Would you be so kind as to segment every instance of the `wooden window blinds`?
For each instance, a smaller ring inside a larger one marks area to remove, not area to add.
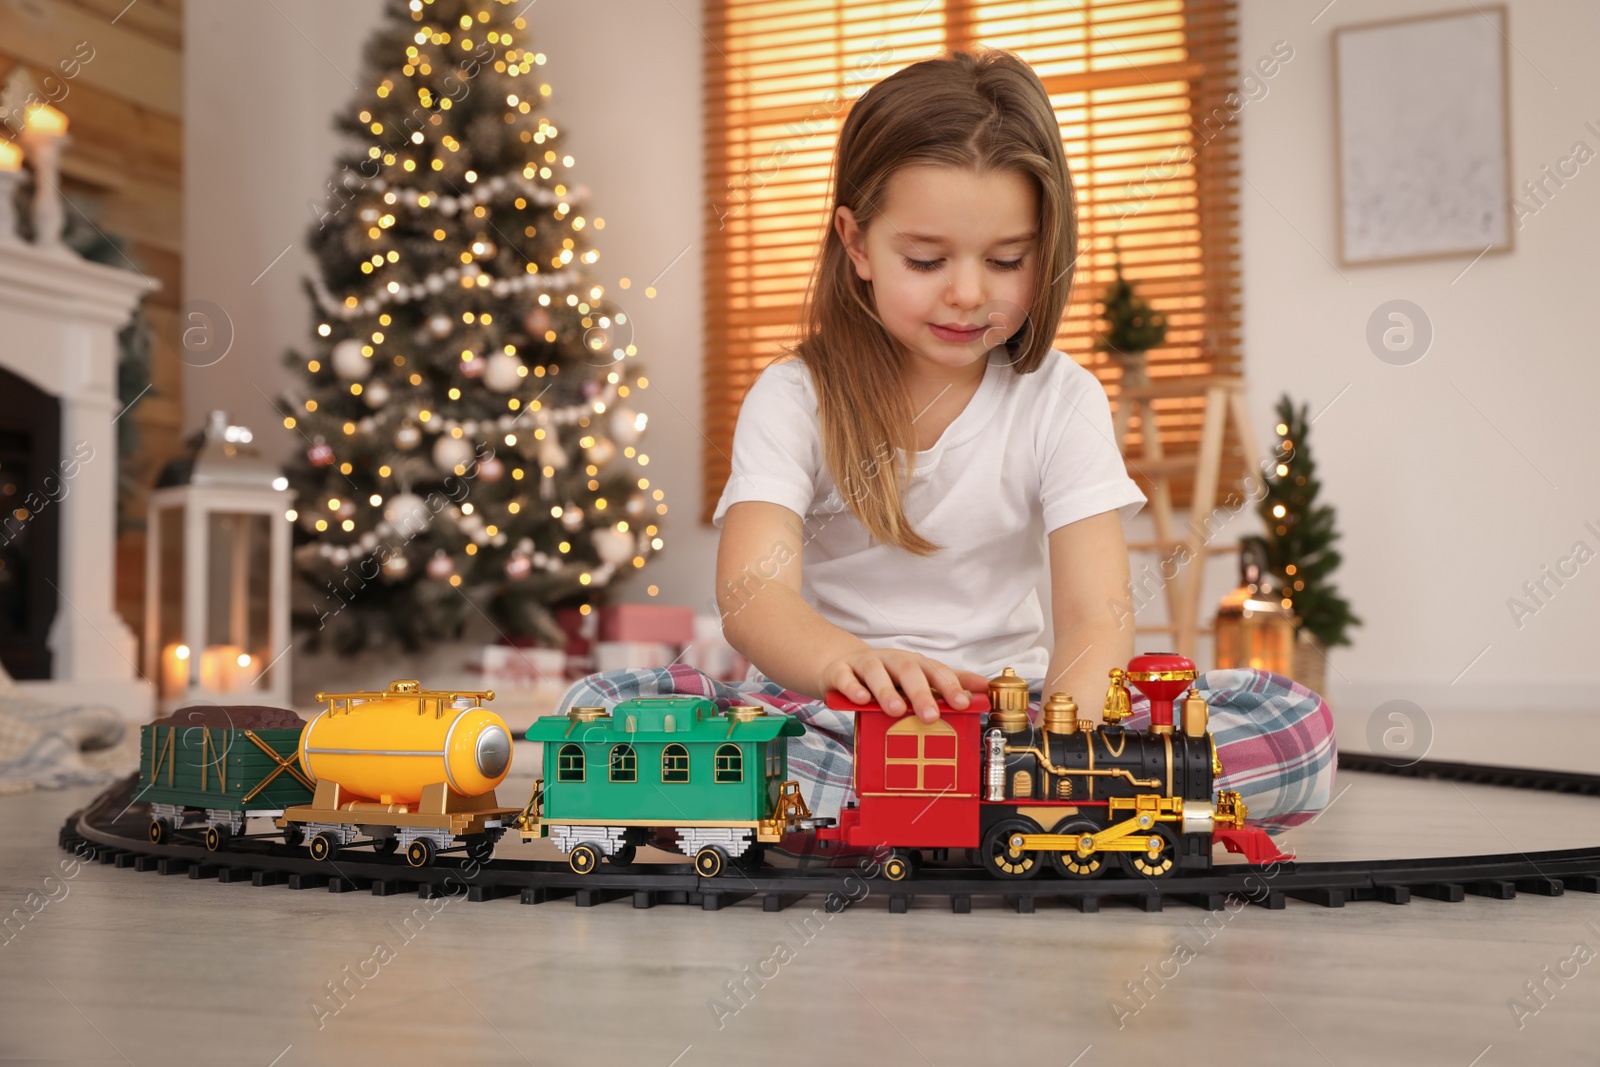
[[[1093,344],[1101,328],[1099,298],[1113,274],[1115,236],[1126,275],[1169,320],[1167,343],[1148,358],[1151,379],[1234,373],[1239,370],[1236,117],[1225,102],[1237,84],[1235,0],[705,0],[706,263],[702,521],[708,521],[729,473],[732,437],[742,397],[763,368],[797,337],[802,301],[828,223],[830,158],[848,106],[873,84],[909,63],[954,49],[997,47],[1015,52],[1032,65],[1053,98],[1079,203],[1080,256],[1073,296],[1054,345],[1096,373],[1115,401],[1118,369]],[[1199,442],[1203,399],[1178,397],[1156,401],[1157,424],[1168,455],[1192,454]],[[1224,486],[1242,472],[1242,458],[1231,440],[1225,453]],[[1186,504],[1190,486],[1174,479],[1174,504]],[[1132,456],[1142,445],[1136,422],[1126,446]]]

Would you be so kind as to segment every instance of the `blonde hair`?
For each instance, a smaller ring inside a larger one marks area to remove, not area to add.
[[[834,161],[834,191],[822,253],[806,294],[800,341],[788,351],[804,360],[816,388],[825,462],[842,497],[875,540],[922,556],[940,549],[912,529],[903,509],[903,493],[911,472],[896,450],[915,456],[913,413],[901,377],[900,355],[874,309],[870,282],[859,279],[833,222],[838,206],[850,207],[863,232],[879,212],[894,173],[907,165],[940,165],[982,172],[1017,172],[1032,180],[1039,198],[1039,235],[1035,293],[1023,324],[1002,344],[1016,373],[1030,374],[1042,365],[1068,300],[1077,250],[1076,204],[1057,119],[1046,90],[1033,70],[1017,56],[1000,49],[975,53],[957,52],[907,66],[872,87],[853,105],[843,124]]]

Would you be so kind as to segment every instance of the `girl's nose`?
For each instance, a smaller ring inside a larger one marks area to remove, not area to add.
[[[983,302],[982,289],[982,279],[979,267],[971,264],[953,263],[948,268],[947,300],[951,305],[965,309],[975,307]]]

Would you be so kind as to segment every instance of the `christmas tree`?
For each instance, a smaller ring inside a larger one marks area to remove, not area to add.
[[[1151,306],[1124,276],[1119,252],[1115,261],[1115,277],[1107,289],[1102,301],[1106,331],[1097,343],[1097,349],[1119,357],[1141,354],[1164,343],[1167,331],[1166,317]]]
[[[638,568],[661,546],[658,526],[667,509],[637,446],[646,420],[629,405],[648,384],[635,365],[629,318],[591,276],[599,255],[586,240],[604,221],[590,216],[546,107],[551,90],[539,75],[547,57],[530,46],[526,21],[507,0],[391,0],[365,54],[366,90],[336,122],[347,141],[322,201],[312,203],[311,241],[321,274],[305,283],[314,306],[312,348],[287,355],[302,384],[282,401],[285,425],[302,439],[289,475],[296,497],[297,620],[341,652],[399,644],[412,650],[486,623],[504,637],[562,640],[553,612],[566,605],[587,613],[609,585]]]
[[[1267,566],[1281,588],[1283,604],[1297,614],[1302,628],[1326,648],[1350,644],[1347,629],[1362,625],[1329,577],[1343,560],[1333,545],[1340,535],[1336,532],[1334,508],[1316,502],[1320,487],[1308,441],[1308,424],[1305,405],[1297,409],[1286,394],[1277,405],[1278,462],[1264,480],[1266,492],[1257,509],[1268,530],[1262,539]]]

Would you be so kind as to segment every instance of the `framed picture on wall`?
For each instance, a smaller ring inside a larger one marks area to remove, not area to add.
[[[1339,258],[1344,266],[1450,256],[1475,257],[1513,247],[1507,87],[1508,24],[1505,7],[1484,5],[1460,11],[1341,27],[1333,34],[1339,216]]]

